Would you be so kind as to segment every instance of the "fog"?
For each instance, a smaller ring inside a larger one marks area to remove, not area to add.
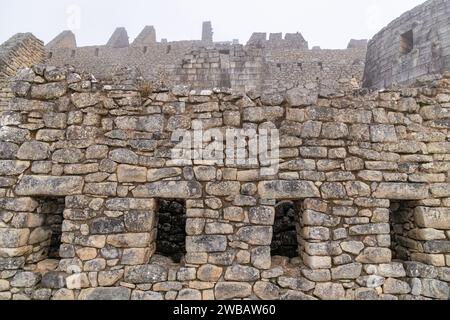
[[[63,30],[71,29],[76,35],[78,46],[105,44],[116,27],[126,27],[131,42],[146,25],[155,25],[158,39],[166,38],[170,41],[200,39],[202,21],[212,21],[215,41],[229,41],[233,39],[239,39],[241,43],[246,43],[252,32],[301,32],[311,47],[316,45],[325,48],[345,48],[351,38],[359,39],[370,38],[379,30],[404,12],[423,2],[423,0],[281,0],[274,1],[264,0],[228,0],[224,1],[208,0],[160,0],[156,1],[134,0],[123,1],[111,0],[41,0],[37,1],[21,0],[0,0],[0,44],[17,32],[30,32],[47,43]]]

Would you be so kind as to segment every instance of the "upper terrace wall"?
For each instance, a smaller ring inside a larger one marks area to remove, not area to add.
[[[99,79],[106,79],[118,68],[122,66],[137,66],[145,78],[158,82],[162,82],[167,86],[178,84],[187,85],[194,89],[205,89],[215,87],[226,87],[244,92],[251,89],[264,90],[271,88],[280,91],[298,86],[303,86],[309,89],[323,87],[331,91],[341,91],[348,87],[353,78],[353,87],[360,87],[364,66],[364,59],[366,52],[364,48],[339,50],[311,50],[276,47],[259,48],[254,46],[228,45],[212,45],[198,41],[187,41],[164,44],[158,43],[141,47],[111,48],[106,46],[96,47],[86,47],[74,49],[50,49],[47,61],[52,64],[61,66],[67,64],[75,66],[77,69],[92,73]]]
[[[101,86],[90,77],[68,70],[38,65],[19,74],[13,101],[1,115],[0,144],[0,268],[3,299],[103,299],[234,299],[448,299],[450,275],[450,141],[449,136],[450,84],[447,78],[421,87],[359,95],[355,93],[331,97],[305,94],[303,90],[293,89],[284,94],[233,94],[229,91],[190,91],[182,87],[152,93],[141,88],[132,75],[120,83]],[[186,199],[186,254],[179,265],[154,255],[158,199]],[[276,203],[281,200],[297,201],[298,257],[270,257]],[[50,235],[43,206],[49,197],[61,197],[65,202],[59,260],[46,260]],[[210,143],[225,136],[227,129],[250,138],[248,143],[219,145]],[[255,153],[256,139],[264,141],[267,128],[273,141]],[[232,162],[234,152],[251,155],[248,162]],[[188,145],[189,135],[172,135],[178,129],[187,130],[195,145]],[[402,247],[409,258],[394,256],[393,248]],[[184,159],[172,158],[173,151],[186,151]],[[402,231],[389,221],[405,221]],[[400,201],[403,209],[399,213],[392,204]],[[216,157],[207,157],[210,150],[217,150]],[[204,135],[190,131],[202,127]]]
[[[254,33],[245,47],[236,44],[212,42],[211,24],[206,22],[203,29],[206,41],[157,42],[154,27],[146,27],[130,47],[124,28],[118,28],[111,38],[109,45],[74,48],[70,48],[65,44],[73,42],[71,32],[64,32],[47,46],[47,63],[56,66],[71,65],[79,70],[91,73],[99,79],[105,80],[120,67],[129,66],[138,67],[144,78],[168,86],[177,84],[188,85],[194,89],[205,89],[213,87],[226,87],[245,92],[252,89],[261,91],[270,88],[282,91],[299,85],[309,88],[325,87],[331,91],[341,91],[349,87],[349,83],[353,81],[352,88],[361,84],[365,51],[364,45],[358,45],[362,47],[343,50],[308,50],[308,43],[300,33],[285,35],[284,40],[281,33],[275,34]],[[117,45],[112,45],[116,38],[121,42]]]
[[[375,35],[369,43],[364,78],[364,87],[382,89],[396,84],[403,85],[410,84],[422,77],[441,73],[450,70],[450,2],[446,0],[429,0],[423,4],[405,13]]]
[[[160,80],[161,77],[166,78],[173,73],[174,68],[180,66],[184,55],[188,53],[197,47],[207,46],[200,41],[178,41],[180,42],[160,43],[156,43],[143,46],[134,45],[130,47],[118,48],[113,48],[106,46],[98,46],[82,47],[74,49],[51,49],[47,50],[47,63],[58,66],[71,65],[82,71],[91,73],[99,79],[106,79],[118,69],[125,66],[135,66],[139,68],[144,77],[151,80]]]

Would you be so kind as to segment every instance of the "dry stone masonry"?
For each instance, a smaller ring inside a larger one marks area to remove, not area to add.
[[[364,87],[379,89],[389,87],[396,84],[412,84],[418,78],[429,78],[434,75],[440,74],[450,69],[450,25],[449,21],[450,9],[450,2],[446,0],[428,0],[423,4],[410,11],[406,12],[402,16],[395,20],[373,37],[368,46],[366,65],[364,76]]]
[[[353,39],[346,50],[310,49],[301,34],[254,34],[246,46],[230,43],[213,43],[211,23],[204,23],[202,40],[183,42],[157,42],[155,29],[148,25],[130,46],[126,29],[118,28],[106,46],[77,48],[73,34],[67,31],[46,46],[46,60],[42,43],[30,34],[17,35],[0,47],[0,87],[3,94],[0,101],[0,300],[226,300],[231,299],[282,300],[450,300],[450,74],[447,66],[427,81],[376,91],[360,88],[367,42]],[[435,16],[436,30],[448,16],[448,1],[433,0],[407,14],[424,13]],[[374,56],[378,35],[370,42],[365,79],[391,79],[371,72],[372,63],[385,63]],[[401,52],[409,54],[411,35],[405,28]],[[238,134],[222,146],[219,142],[231,132]],[[253,161],[236,162],[235,155],[244,155]],[[267,150],[253,148],[261,143],[270,141]],[[445,52],[445,33],[441,38],[441,52]]]
[[[302,90],[292,89],[284,94],[253,96],[227,91],[188,91],[183,86],[142,96],[138,80],[106,85],[94,82],[90,76],[76,73],[73,69],[37,65],[30,69],[23,69],[14,79],[14,97],[2,114],[0,175],[1,215],[0,239],[1,299],[234,299],[449,299],[450,264],[450,206],[449,159],[450,145],[446,111],[450,100],[450,83],[447,77],[422,87],[337,97],[310,96],[306,100]],[[175,146],[170,134],[177,128],[191,129],[200,123],[210,129],[275,127],[280,131],[280,170],[271,176],[261,176],[258,165],[229,165],[196,160],[181,164],[170,157],[170,150]],[[275,246],[289,246],[286,250],[273,250]],[[170,246],[180,255],[174,258]]]
[[[107,44],[103,46],[77,47],[73,33],[65,30],[46,46],[47,55],[46,64],[60,66],[70,65],[75,66],[77,70],[90,72],[98,79],[105,80],[122,67],[137,66],[145,78],[160,86],[186,85],[193,89],[200,90],[218,87],[232,88],[242,92],[251,90],[290,89],[301,85],[309,89],[341,91],[361,86],[367,44],[365,40],[352,40],[347,50],[336,50],[308,49],[308,43],[300,33],[278,34],[254,33],[244,47],[236,41],[224,42],[214,42],[211,22],[204,22],[202,28],[202,40],[176,41],[157,41],[155,28],[147,25],[130,46],[127,31],[123,28],[116,29]]]

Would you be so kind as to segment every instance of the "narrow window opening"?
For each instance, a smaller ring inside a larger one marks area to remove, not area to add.
[[[48,55],[48,59],[51,59],[53,56],[53,52],[49,52]]]
[[[406,55],[410,53],[413,49],[414,45],[414,37],[413,32],[414,31],[410,30],[401,35],[400,40],[400,51],[401,55]]]
[[[399,202],[391,202],[390,211],[391,242],[391,248],[393,256],[393,259],[405,261],[410,261],[412,253],[417,251],[419,247],[419,242],[415,240],[411,237],[416,227],[414,216],[414,207],[412,207],[410,202],[406,201],[401,201]]]
[[[279,201],[275,207],[275,220],[273,228],[273,235],[271,247],[271,256],[282,256],[290,258],[294,258],[299,257],[299,247],[298,236],[300,228],[299,223],[299,215],[300,207],[298,203],[291,201]]]
[[[318,62],[318,66],[319,66],[322,71],[323,69],[323,63],[322,62]]]
[[[168,45],[167,48],[166,54],[169,54],[171,51],[171,45]]]
[[[156,254],[171,258],[174,262],[179,263],[182,259],[186,252],[185,246],[186,232],[186,206],[184,200],[174,199],[167,200],[160,199],[157,217],[158,220],[157,227]]]
[[[143,53],[146,54],[148,50],[148,48],[149,47],[145,46],[143,48]]]
[[[40,217],[42,224],[41,226],[33,230],[32,233],[35,237],[33,240],[33,247],[32,262],[37,262],[48,259],[60,259],[60,255],[59,252],[61,244],[62,227],[63,219],[63,213],[65,206],[65,198],[42,198],[38,200],[40,204],[37,213]]]
[[[99,55],[99,48],[96,48],[95,51],[95,56],[98,57]]]

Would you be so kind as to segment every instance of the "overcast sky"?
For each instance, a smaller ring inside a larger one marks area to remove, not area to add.
[[[158,39],[166,38],[170,41],[180,40],[201,39],[201,22],[209,20],[213,23],[215,41],[223,41],[238,39],[245,44],[252,32],[301,32],[311,47],[317,45],[323,48],[345,48],[350,38],[370,38],[379,30],[404,12],[425,1],[423,0],[221,0],[56,0],[0,0],[0,44],[17,32],[30,32],[47,43],[63,30],[71,29],[76,34],[78,46],[105,44],[116,27],[122,26],[126,28],[131,42],[146,25],[155,25]]]

